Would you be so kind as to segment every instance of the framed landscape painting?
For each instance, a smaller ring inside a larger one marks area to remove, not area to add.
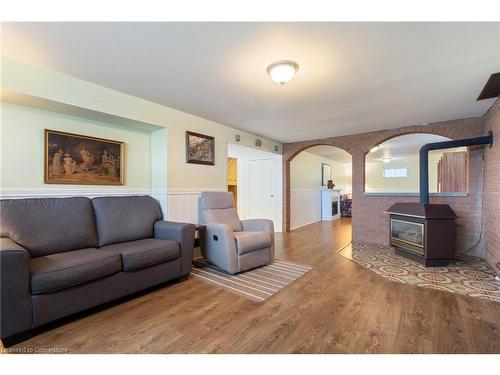
[[[214,137],[188,131],[186,133],[186,162],[189,163],[211,165],[215,165],[215,141]]]
[[[124,185],[124,143],[122,142],[45,129],[45,183],[52,184],[110,185]]]

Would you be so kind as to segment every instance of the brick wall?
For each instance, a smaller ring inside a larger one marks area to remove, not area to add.
[[[485,256],[488,262],[493,266],[500,261],[500,144],[499,140],[500,132],[500,99],[498,99],[485,116],[485,130],[493,130],[494,134],[494,140],[493,147],[489,148],[485,148],[485,166],[484,211],[484,238]],[[498,274],[500,275],[500,270],[497,269]]]
[[[405,202],[418,201],[418,197],[399,196],[395,195],[379,196],[364,195],[365,167],[365,156],[371,148],[389,139],[400,135],[420,133],[427,133],[439,135],[454,139],[470,138],[484,134],[483,117],[478,117],[430,124],[425,126],[413,126],[346,136],[284,144],[283,167],[283,231],[290,231],[290,161],[299,153],[307,148],[319,145],[329,145],[341,148],[352,155],[352,180],[353,192],[352,221],[353,241],[385,244],[389,244],[389,216],[383,212],[395,202]],[[481,229],[482,203],[482,164],[483,150],[480,148],[470,151],[468,185],[470,194],[466,197],[431,197],[431,203],[448,203],[457,215],[457,249],[459,253],[467,249],[476,243],[480,237]],[[497,186],[497,201],[500,205],[500,191]],[[482,245],[477,250],[482,256]],[[500,163],[500,154],[497,158],[497,167]],[[498,173],[496,177],[497,185],[500,177]],[[500,231],[497,225],[497,236]],[[495,237],[498,242],[500,237]]]

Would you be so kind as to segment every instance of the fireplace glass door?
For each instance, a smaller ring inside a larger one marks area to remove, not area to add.
[[[424,253],[424,224],[415,222],[407,221],[391,218],[391,244],[412,250],[422,254]]]

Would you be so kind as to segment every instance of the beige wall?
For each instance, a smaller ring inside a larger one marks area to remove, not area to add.
[[[321,163],[330,164],[332,168],[332,177],[337,189],[343,189],[346,193],[351,191],[351,164],[342,163],[316,155],[310,152],[304,151],[297,155],[291,162],[291,190],[304,189],[321,189],[325,188],[321,183]]]
[[[167,149],[168,155],[168,189],[194,190],[199,191],[205,189],[225,189],[226,159],[227,142],[233,142],[236,134],[241,134],[241,144],[253,147],[257,136],[220,124],[88,82],[66,75],[4,56],[2,56],[2,92],[7,91],[33,98],[38,98],[79,109],[76,113],[82,113],[83,110],[92,111],[100,114],[148,124],[167,129],[168,137]],[[216,161],[215,166],[204,166],[185,163],[185,130],[216,136]],[[85,134],[87,129],[99,129],[90,125],[85,125],[86,120],[72,120],[63,124],[62,120],[49,121],[42,125],[61,130],[69,128],[76,129]],[[42,155],[34,151],[27,157],[7,147],[7,151],[3,153],[7,164],[23,158],[23,164],[30,163],[40,166]],[[5,131],[18,145],[23,143],[23,135],[13,130],[17,126],[11,110],[2,126]],[[259,137],[262,141],[261,149],[272,152],[277,144],[281,154],[281,144],[265,138]],[[5,176],[8,180],[1,183],[20,188],[29,181],[18,180],[10,173]],[[41,125],[34,119],[34,123],[28,125],[33,127],[32,131],[37,132]],[[147,162],[131,171],[132,175],[147,167]],[[111,139],[113,131],[108,129],[102,134]],[[114,127],[121,128],[121,124],[115,123]],[[41,138],[29,142],[39,143]],[[2,146],[7,146],[4,140],[2,136]],[[58,118],[59,114],[53,114],[54,118]],[[29,117],[27,113],[22,116]]]

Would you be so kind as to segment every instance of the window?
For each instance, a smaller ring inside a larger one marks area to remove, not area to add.
[[[382,172],[383,178],[397,178],[408,177],[408,168],[404,167],[402,168],[383,168]]]

